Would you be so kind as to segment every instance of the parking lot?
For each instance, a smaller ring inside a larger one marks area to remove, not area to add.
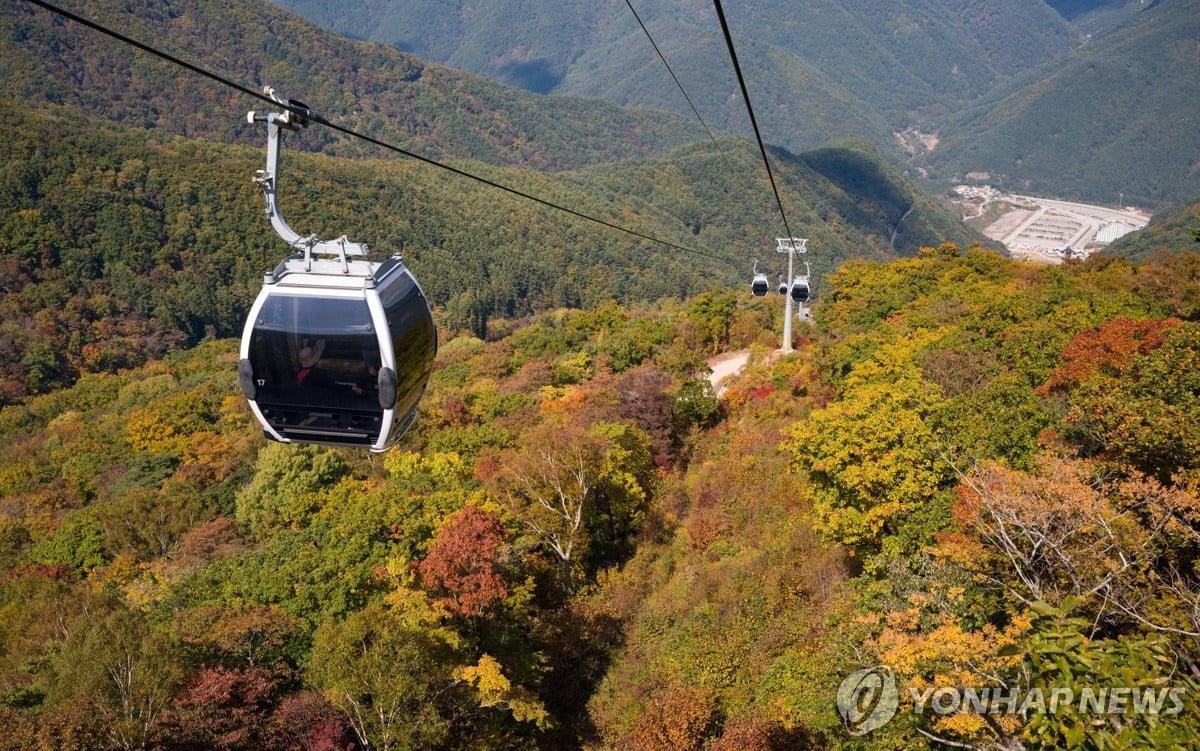
[[[1006,195],[999,198],[1016,207],[1000,217],[983,231],[991,239],[1003,242],[1014,255],[1041,256],[1051,260],[1073,257],[1083,257],[1124,234],[1143,228],[1149,219],[1149,215],[1127,208],[1120,209],[1019,195]]]

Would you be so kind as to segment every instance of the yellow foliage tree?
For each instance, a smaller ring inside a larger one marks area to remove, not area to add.
[[[828,539],[847,545],[877,545],[887,530],[888,521],[933,498],[953,477],[950,466],[939,456],[937,440],[925,420],[940,402],[939,388],[924,381],[914,357],[921,349],[941,337],[944,332],[919,331],[895,343],[883,345],[874,357],[856,366],[848,376],[840,397],[788,431],[789,439],[784,445],[794,458],[793,466],[809,474],[814,486],[814,528]]]
[[[551,723],[550,715],[544,706],[531,691],[520,686],[514,686],[504,674],[502,667],[496,659],[487,654],[483,654],[476,665],[459,667],[454,672],[454,677],[465,681],[475,688],[480,706],[485,707],[505,707],[511,712],[514,719],[520,722],[532,722],[539,728],[548,728]]]

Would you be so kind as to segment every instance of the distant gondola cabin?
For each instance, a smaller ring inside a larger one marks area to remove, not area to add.
[[[793,281],[790,291],[790,295],[793,301],[801,303],[809,302],[810,296],[810,290],[808,277],[798,276]]]

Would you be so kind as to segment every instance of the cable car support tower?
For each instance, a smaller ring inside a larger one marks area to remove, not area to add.
[[[806,254],[806,248],[807,238],[786,237],[777,239],[777,253],[788,253],[788,272],[787,276],[789,288],[785,301],[784,325],[781,352],[788,354],[793,353],[792,336],[793,300],[801,304],[801,310],[809,295],[809,286],[810,270],[807,260],[805,260],[805,274],[801,277],[794,276],[794,253]]]

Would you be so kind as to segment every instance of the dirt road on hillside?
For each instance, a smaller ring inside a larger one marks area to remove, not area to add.
[[[727,381],[743,369],[749,356],[749,349],[720,354],[706,361],[712,372],[709,379],[715,394],[719,397],[724,389]]]

